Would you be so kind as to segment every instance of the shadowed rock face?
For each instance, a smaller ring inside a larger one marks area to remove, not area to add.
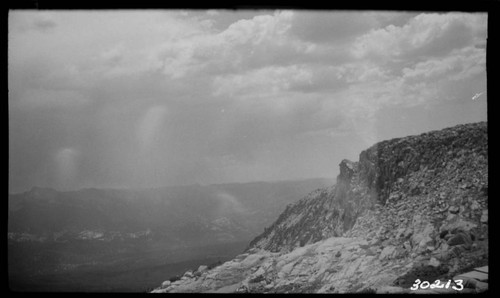
[[[367,291],[396,291],[406,292],[410,281],[401,277],[412,278],[419,274],[436,278],[449,278],[472,266],[482,266],[488,263],[488,222],[487,218],[488,160],[488,147],[487,124],[483,122],[458,126],[414,136],[383,141],[361,152],[358,163],[344,160],[340,163],[340,172],[335,186],[316,190],[303,199],[289,206],[269,228],[251,242],[242,261],[234,260],[212,270],[207,276],[185,281],[171,287],[168,291],[208,291],[220,289],[217,274],[232,272],[236,279],[222,285],[226,288],[230,285],[252,292],[330,292],[337,293]],[[263,260],[246,267],[239,263],[251,257]]]
[[[335,187],[318,190],[299,202],[288,206],[273,225],[251,243],[250,247],[261,248],[273,251],[282,251],[330,237],[339,236],[352,229],[358,217],[379,209],[386,212],[397,211],[389,214],[392,218],[401,217],[403,226],[411,221],[407,215],[417,214],[415,208],[425,217],[430,217],[440,222],[449,216],[444,209],[448,208],[452,211],[449,220],[462,208],[461,219],[466,219],[472,223],[479,220],[487,206],[487,141],[486,122],[473,124],[462,125],[438,131],[380,142],[360,153],[359,162],[344,160],[340,163],[340,172]],[[380,226],[375,221],[372,227]]]

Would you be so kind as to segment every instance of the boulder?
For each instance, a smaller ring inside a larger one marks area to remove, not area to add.
[[[207,271],[208,270],[208,266],[204,265],[200,265],[197,270],[197,272],[203,273]]]
[[[167,288],[169,285],[170,287],[171,281],[167,280],[168,281],[164,281],[161,286],[161,288]]]
[[[273,289],[275,285],[272,283],[266,285],[265,284],[264,289],[269,290]]]
[[[370,247],[371,246],[376,246],[380,244],[381,242],[382,241],[378,238],[375,238],[373,239],[369,242]]]
[[[371,247],[371,245],[366,241],[362,241],[359,245],[360,248],[363,249],[367,249]]]
[[[251,276],[249,280],[249,282],[254,283],[258,283],[264,281],[265,281],[265,270],[261,267],[259,267],[256,272],[254,272]]]
[[[416,215],[413,219],[412,225],[414,226],[414,232],[411,237],[411,241],[412,247],[417,247],[419,251],[423,251],[427,248],[425,247],[434,245],[432,237],[434,231],[434,227],[432,223],[423,220],[420,215]]]
[[[369,248],[367,248],[366,251],[366,256],[375,256],[376,254],[377,253],[373,252],[373,250]]]
[[[236,289],[236,293],[248,293],[248,286],[244,285],[242,285]]]
[[[382,251],[379,257],[380,260],[390,259],[391,258],[395,255],[396,251],[396,247],[391,245],[386,247],[382,250]]]
[[[441,239],[445,238],[445,236],[450,232],[448,230],[444,230],[442,231],[441,231],[440,235],[439,235]]]
[[[450,238],[447,243],[450,246],[454,246],[462,244],[470,245],[472,242],[472,241],[470,237],[467,233],[463,232],[459,232]]]
[[[429,264],[428,265],[435,267],[439,267],[441,264],[436,258],[432,257],[431,258],[429,261]]]
[[[477,201],[472,201],[470,208],[474,211],[480,209],[481,207]]]
[[[473,229],[477,227],[477,224],[473,223],[473,222],[462,219],[459,216],[455,216],[455,217],[448,221],[447,221],[441,226],[440,231],[442,232],[446,230],[451,231],[460,231],[468,232]]]
[[[488,223],[488,210],[487,210],[483,211],[483,212],[480,219],[481,223],[486,224]]]
[[[159,288],[161,289],[156,289],[150,292],[153,293],[167,293],[167,289],[165,288]]]

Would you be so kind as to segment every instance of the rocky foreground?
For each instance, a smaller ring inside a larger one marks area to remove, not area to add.
[[[362,152],[358,162],[343,160],[340,165],[340,172],[335,186],[315,191],[299,202],[289,205],[276,221],[251,243],[246,252],[219,266],[208,270],[206,266],[187,272],[178,280],[165,281],[155,292],[197,292],[350,293],[360,292],[375,293],[412,293],[426,291],[456,293],[487,291],[487,279],[477,280],[464,273],[488,264],[488,147],[487,124],[483,122],[457,126],[420,135],[383,141]],[[439,280],[444,284],[459,277],[463,279],[463,288],[448,286],[442,288],[411,290],[417,279],[434,284]]]

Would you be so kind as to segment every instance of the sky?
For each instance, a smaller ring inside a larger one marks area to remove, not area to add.
[[[486,58],[487,14],[454,12],[255,10],[129,10],[90,11],[10,10],[8,25],[9,193],[23,192],[36,186],[67,190],[86,188],[131,188],[176,185],[300,179],[316,177],[335,178],[342,158],[357,161],[361,151],[382,140],[412,135],[465,123],[486,121]]]

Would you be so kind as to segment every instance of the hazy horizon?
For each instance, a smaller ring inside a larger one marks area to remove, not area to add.
[[[29,189],[23,190],[19,192],[10,192],[9,190],[9,195],[15,195],[24,193],[30,191],[35,188],[46,189],[51,189],[60,192],[72,192],[92,189],[103,190],[131,190],[135,191],[146,190],[153,190],[165,188],[185,187],[196,186],[217,186],[229,184],[242,184],[265,183],[269,183],[292,182],[297,181],[320,180],[330,180],[335,184],[336,177],[313,177],[311,178],[303,178],[284,180],[275,180],[257,181],[259,180],[251,181],[236,182],[203,184],[199,183],[181,184],[159,186],[151,187],[135,187],[137,188],[129,187],[119,187],[115,188],[111,187],[86,187],[75,189],[62,190],[52,187],[46,187],[34,185]]]
[[[236,183],[297,180],[323,177],[335,180],[341,159],[357,160],[360,152],[379,141],[412,135],[462,124],[487,120],[486,57],[487,13],[386,12],[382,11],[220,10],[52,11],[10,10],[8,23],[9,193],[19,193],[37,186],[65,191],[89,188],[153,188],[178,185]]]

